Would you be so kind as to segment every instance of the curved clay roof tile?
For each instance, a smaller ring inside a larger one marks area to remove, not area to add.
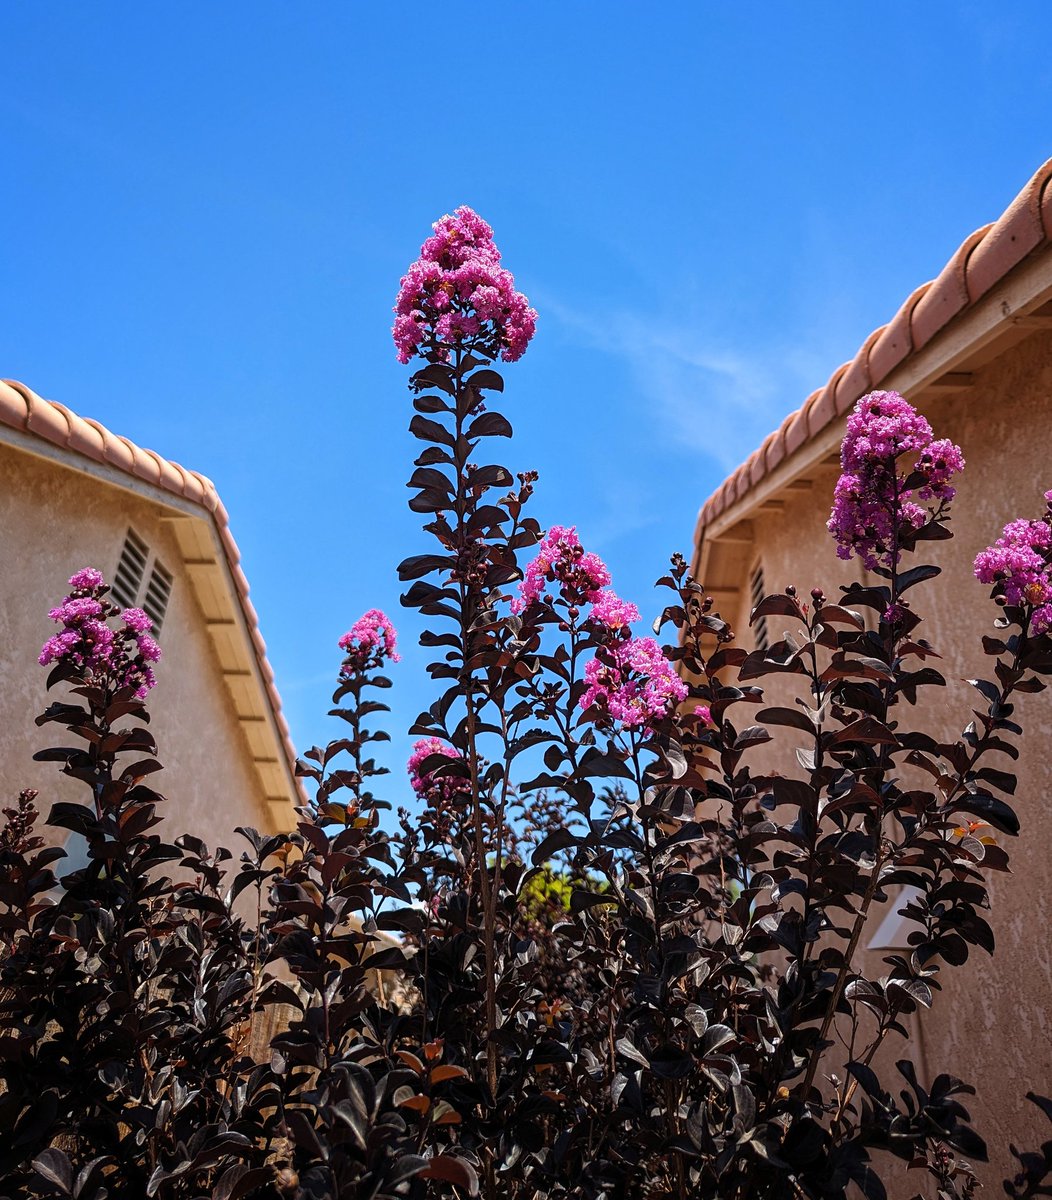
[[[204,504],[206,490],[199,475],[195,471],[187,470],[185,474],[183,493],[184,497],[194,503]]]
[[[1049,236],[1042,214],[1043,193],[1052,175],[1052,158],[1039,170],[990,230],[969,266],[969,289],[975,298],[984,294],[1000,281],[1007,273]]]
[[[749,481],[751,486],[756,486],[767,473],[766,460],[766,452],[772,435],[768,435],[768,437],[750,457],[749,462]]]
[[[158,455],[151,451],[139,448],[135,456],[134,473],[148,482],[164,487],[165,483],[162,478],[161,461]]]
[[[819,392],[815,391],[809,396],[800,409],[790,415],[788,422],[786,436],[786,449],[787,455],[791,455],[807,441],[809,436],[809,409],[817,399]]]
[[[13,388],[5,383],[0,383],[0,422],[15,428],[24,428],[28,415],[26,403],[21,395]]]
[[[786,438],[793,414],[789,414],[771,437],[766,454],[766,467],[769,472],[775,469],[786,456]]]
[[[848,411],[860,397],[872,389],[872,381],[869,366],[869,360],[871,349],[883,331],[883,326],[871,333],[837,383],[834,397],[837,414],[842,414]]]
[[[831,422],[836,414],[835,399],[836,388],[840,379],[850,364],[845,362],[834,372],[825,386],[820,390],[819,395],[810,410],[809,417],[809,432],[812,437]]]
[[[1052,239],[1052,170],[1050,170],[1049,175],[1044,184],[1042,189],[1040,205],[1043,227],[1046,239]],[[1051,159],[1049,165],[1052,165]]]
[[[97,422],[90,421],[101,433],[103,440],[103,460],[123,471],[130,473],[133,467],[134,455],[130,443],[125,439],[113,433]]]
[[[71,432],[71,423],[68,411],[57,405],[52,405],[38,397],[28,389],[12,383],[12,385],[23,396],[26,408],[22,425],[29,431],[57,445],[66,446]]]
[[[914,310],[912,324],[912,336],[914,349],[920,349],[971,302],[966,281],[966,269],[968,261],[978,243],[984,239],[985,228],[974,232],[966,239],[930,286]]]
[[[927,290],[929,284],[925,283],[914,290],[884,329],[871,349],[869,359],[871,386],[876,388],[913,350],[911,330],[913,311]]]

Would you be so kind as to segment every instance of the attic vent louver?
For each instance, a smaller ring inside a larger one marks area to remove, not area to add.
[[[762,565],[758,564],[752,574],[750,584],[751,607],[755,608],[763,599],[766,593],[765,584]],[[753,627],[756,646],[758,650],[767,650],[769,643],[765,617],[760,617]]]
[[[113,600],[123,607],[134,607],[145,570],[148,553],[148,545],[130,528],[127,533],[111,589]]]
[[[159,562],[154,562],[142,607],[154,623],[155,632],[159,632],[164,620],[170,597],[173,580],[172,574]]]

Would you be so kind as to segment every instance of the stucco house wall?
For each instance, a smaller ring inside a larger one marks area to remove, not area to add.
[[[45,614],[65,596],[68,577],[81,566],[96,566],[112,582],[128,527],[141,536],[175,579],[159,638],[164,656],[158,670],[159,685],[150,695],[151,724],[165,769],[152,785],[170,798],[169,815],[182,831],[194,833],[213,845],[232,842],[234,826],[248,823],[270,832],[276,823],[260,792],[245,740],[226,699],[226,692],[169,523],[151,502],[48,461],[0,444],[0,560],[3,564],[0,601],[0,718],[4,751],[0,763],[0,790],[10,799],[24,786],[39,789],[41,807],[56,799],[85,800],[85,789],[62,775],[53,763],[34,763],[31,755],[45,744],[61,744],[64,732],[56,726],[36,727],[33,718],[51,702],[45,690],[47,671],[35,662],[41,643],[56,630]]]
[[[911,595],[924,623],[918,631],[944,656],[936,665],[948,686],[922,692],[923,725],[945,741],[955,739],[970,719],[975,695],[965,678],[991,674],[993,663],[980,649],[998,611],[972,573],[973,560],[1011,518],[1041,515],[1044,491],[1052,487],[1052,160],[1044,165],[997,222],[972,234],[936,280],[917,289],[888,325],[873,332],[852,361],[839,368],[707,501],[699,518],[693,569],[748,649],[756,643],[748,622],[757,567],[768,594],[793,583],[803,601],[816,583],[836,597],[839,585],[867,578],[860,563],[839,561],[826,526],[839,467],[836,457],[847,413],[859,396],[878,387],[901,390],[928,418],[937,435],[960,443],[967,462],[953,507],[954,541],[924,544],[916,561],[935,562],[944,572]],[[981,1181],[996,1194],[1015,1167],[1008,1144],[1034,1148],[1047,1138],[1047,1121],[1024,1097],[1028,1090],[1052,1094],[1052,898],[1052,839],[1047,832],[1052,776],[1052,695],[1018,696],[1015,715],[1025,728],[1019,763],[998,762],[1019,774],[1014,804],[1022,825],[1018,839],[996,834],[1011,855],[1011,874],[990,873],[992,913],[988,914],[997,942],[994,958],[977,949],[961,968],[943,968],[933,1010],[911,1020],[916,1040],[889,1039],[881,1054],[886,1067],[902,1056],[912,1058],[923,1083],[946,1069],[979,1088],[969,1104],[976,1126],[989,1143],[991,1162],[976,1168]],[[894,900],[870,925],[863,969],[878,976],[890,947],[904,946],[909,927],[894,915]],[[789,734],[749,756],[753,768],[795,773]],[[791,704],[798,684],[790,676],[763,679],[768,704]],[[891,1196],[912,1195],[918,1183],[903,1171],[885,1179]],[[777,641],[787,623],[783,617],[767,618],[768,641]],[[912,711],[904,706],[895,716],[907,725]]]
[[[46,613],[66,595],[68,577],[80,567],[96,566],[113,585],[129,531],[146,544],[148,558],[134,603],[153,609],[146,596],[155,563],[170,575],[171,588],[157,637],[163,652],[149,706],[162,770],[150,783],[167,798],[168,838],[191,832],[210,845],[241,849],[233,829],[246,824],[267,833],[291,827],[305,795],[295,773],[295,756],[225,510],[210,481],[128,441],[11,381],[0,382],[0,800],[8,804],[23,787],[36,788],[42,812],[56,800],[86,801],[85,792],[50,763],[33,762],[34,751],[63,741],[61,727],[36,727],[34,717],[63,692],[46,693],[47,671],[36,662],[41,644],[56,630]],[[64,830],[45,831],[45,835],[64,841]]]
[[[981,1087],[972,1105],[973,1116],[998,1158],[987,1185],[994,1187],[1008,1168],[1007,1145],[1043,1136],[1023,1097],[1029,1089],[1047,1093],[1052,1086],[1052,903],[1052,699],[1046,694],[1018,696],[1015,713],[1024,727],[1015,804],[1022,827],[1018,839],[996,834],[1012,855],[1011,874],[991,874],[992,924],[997,941],[994,959],[976,949],[963,967],[943,970],[933,1012],[913,1025],[920,1042],[911,1052],[927,1075],[946,1069]],[[967,395],[932,401],[923,408],[936,433],[961,444],[967,463],[953,506],[953,541],[924,544],[911,562],[935,562],[944,574],[912,592],[915,610],[925,618],[918,631],[944,657],[934,664],[948,681],[943,692],[922,691],[923,715],[903,706],[895,717],[908,727],[914,717],[941,740],[954,740],[971,718],[976,694],[964,679],[991,674],[992,661],[983,654],[979,639],[992,632],[998,611],[972,573],[973,558],[1016,516],[1041,515],[1043,492],[1052,486],[1052,333],[1036,335],[977,372]],[[837,469],[826,465],[808,490],[792,493],[783,508],[755,520],[754,562],[761,564],[769,592],[794,583],[803,598],[816,583],[835,597],[841,584],[866,577],[855,561],[841,562],[826,527]],[[780,735],[771,748],[759,746],[750,759],[754,769],[792,773],[789,740]],[[763,680],[769,703],[790,704],[800,688],[794,676]],[[753,645],[744,599],[732,619],[744,645]],[[900,1040],[890,1040],[882,1057],[889,1060],[910,1056]],[[869,951],[866,970],[879,976],[886,949]],[[769,640],[778,640],[786,621],[768,617]]]

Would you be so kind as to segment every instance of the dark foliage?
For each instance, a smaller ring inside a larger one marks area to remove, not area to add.
[[[1015,835],[1016,692],[1040,692],[1052,667],[1050,637],[1030,634],[1030,610],[1002,605],[997,636],[982,639],[992,678],[972,680],[979,707],[959,740],[943,744],[923,731],[924,697],[944,683],[905,596],[938,573],[935,567],[883,568],[880,586],[770,595],[752,613],[787,631],[767,649],[746,653],[680,557],[659,584],[670,596],[658,624],[676,633],[666,652],[688,686],[688,701],[651,722],[627,727],[582,704],[585,662],[617,651],[565,591],[509,616],[507,601],[540,528],[525,512],[535,478],[486,461],[482,452],[512,428],[488,403],[504,384],[490,365],[500,347],[479,342],[431,350],[412,382],[421,452],[409,486],[435,547],[401,563],[405,605],[428,619],[437,697],[412,730],[453,750],[424,760],[423,810],[390,835],[381,828],[369,716],[386,711],[380,667],[345,664],[331,710],[348,732],[299,764],[314,796],[293,832],[266,837],[247,829],[241,863],[189,836],[164,841],[163,799],[149,784],[159,766],[145,705],[131,689],[62,663],[48,683],[68,690],[39,720],[66,729],[68,745],[39,754],[85,785],[91,803],[51,805],[48,823],[85,838],[88,865],[56,881],[60,850],[44,848],[33,793],[23,793],[0,835],[0,1195],[10,1197],[308,1198],[449,1195],[526,1198],[883,1197],[890,1164],[927,1170],[942,1196],[970,1196],[985,1149],[963,1102],[973,1089],[947,1073],[925,1086],[905,1057],[888,1073],[880,1047],[909,1035],[902,1018],[934,1004],[941,972],[993,948],[986,878],[1009,864],[999,839]],[[880,978],[865,975],[859,951],[868,919],[902,885],[909,885],[910,953],[888,955]],[[1048,1195],[1049,1147],[1021,1160],[1011,1196]],[[753,768],[757,751],[783,739],[782,773]],[[790,704],[768,705],[760,683],[771,675],[796,691]],[[902,549],[950,534],[943,508]]]

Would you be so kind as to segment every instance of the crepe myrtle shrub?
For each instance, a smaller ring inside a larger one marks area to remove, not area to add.
[[[402,927],[414,940],[413,968],[429,1030],[458,1045],[475,1091],[464,1088],[459,1143],[476,1160],[485,1194],[841,1196],[849,1187],[879,1198],[894,1164],[929,1170],[944,1195],[969,1194],[975,1182],[968,1162],[987,1156],[965,1108],[971,1087],[946,1072],[923,1084],[905,1057],[889,1071],[878,1049],[909,1034],[903,1019],[934,1003],[940,973],[993,946],[986,878],[1009,863],[1001,841],[1018,833],[1006,760],[1017,757],[1014,693],[1042,691],[1048,669],[1049,517],[1014,523],[975,569],[1000,603],[997,636],[983,639],[993,678],[973,680],[981,705],[958,741],[945,744],[922,730],[924,690],[943,686],[935,650],[919,633],[918,594],[940,571],[913,558],[928,541],[946,539],[961,453],[895,392],[865,396],[850,416],[830,525],[841,558],[860,556],[879,584],[765,597],[751,618],[781,620],[788,632],[769,649],[746,653],[680,557],[659,584],[673,593],[656,626],[675,632],[669,647],[630,632],[639,612],[612,592],[607,568],[567,526],[542,533],[524,512],[536,479],[479,457],[511,424],[491,404],[504,385],[491,364],[510,347],[494,309],[470,318],[473,261],[495,262],[488,228],[463,209],[441,221],[402,283],[395,334],[401,357],[419,354],[411,430],[424,444],[409,486],[437,547],[403,562],[404,603],[431,620],[421,642],[438,651],[429,673],[444,689],[413,729],[434,753],[414,763],[415,779],[450,780],[447,821],[427,818],[426,909]],[[585,1011],[554,1022],[516,926],[532,881],[557,851],[576,871],[566,918],[553,928],[567,963],[599,984]],[[906,884],[911,952],[886,958],[886,975],[867,978],[860,953],[867,921]],[[524,864],[509,849],[513,799],[539,791],[563,800],[568,819]],[[753,752],[776,737],[786,742],[781,773],[752,770]],[[773,674],[797,693],[792,707],[766,705],[760,681]],[[470,316],[455,332],[437,316],[448,298]]]
[[[527,512],[537,476],[489,461],[512,424],[494,405],[504,385],[493,364],[523,356],[537,317],[503,265],[488,225],[467,208],[437,222],[399,288],[394,335],[400,360],[414,359],[412,433],[423,443],[409,485],[431,545],[400,564],[404,605],[423,616],[435,698],[415,721],[407,778],[417,804],[383,825],[388,778],[375,753],[397,638],[390,618],[372,609],[346,633],[331,714],[344,731],[298,763],[309,796],[291,833],[245,831],[240,860],[189,835],[166,840],[146,701],[156,654],[143,615],[116,612],[97,572],[78,572],[42,657],[68,695],[40,717],[67,730],[69,744],[42,753],[88,789],[89,804],[52,804],[48,821],[85,837],[88,866],[55,878],[61,854],[38,835],[36,797],[23,793],[0,833],[0,1197],[456,1197],[642,1200],[659,1197],[880,1198],[908,1167],[928,1175],[941,1197],[971,1196],[986,1149],[966,1110],[971,1089],[942,1064],[922,1081],[901,1049],[910,1017],[937,1003],[941,973],[992,947],[987,877],[1007,866],[1019,734],[1014,693],[1040,692],[1052,664],[1052,514],[1011,522],[975,567],[996,603],[974,719],[948,744],[923,731],[926,691],[943,685],[916,601],[939,570],[915,559],[927,542],[946,538],[961,454],[894,392],[864,396],[850,417],[829,526],[841,558],[860,556],[878,583],[799,595],[791,584],[752,612],[786,630],[768,649],[746,652],[680,556],[659,583],[667,598],[651,636],[635,632],[641,616],[571,525],[543,529]],[[911,947],[868,975],[860,951],[867,925],[902,886]],[[1043,1195],[1052,1158],[1022,1148],[1008,1194]],[[777,704],[762,689],[776,675]]]
[[[160,770],[145,701],[159,654],[141,610],[116,610],[100,573],[88,568],[72,577],[72,593],[51,615],[65,626],[40,652],[52,687],[65,687],[72,700],[52,703],[37,722],[66,729],[66,743],[38,753],[88,789],[88,803],[52,803],[47,823],[85,839],[86,866],[55,877],[64,850],[47,846],[38,829],[37,794],[24,791],[0,828],[0,1197],[120,1198],[414,1196],[477,1185],[471,1164],[439,1148],[435,1132],[447,1119],[440,1092],[464,1071],[448,1064],[441,1040],[415,1043],[410,1029],[392,1035],[396,1015],[376,998],[376,971],[405,956],[377,938],[373,913],[392,895],[409,902],[405,886],[388,879],[390,855],[368,780],[383,771],[366,754],[368,743],[384,736],[365,727],[366,716],[385,707],[368,697],[389,684],[378,668],[395,655],[393,629],[381,613],[368,612],[346,636],[334,711],[349,724],[349,734],[308,752],[301,767],[315,785],[293,833],[269,835],[242,829],[248,848],[234,872],[228,850],[210,851],[196,836],[161,840],[165,798],[146,784]],[[427,1112],[409,1102],[427,1096]]]

